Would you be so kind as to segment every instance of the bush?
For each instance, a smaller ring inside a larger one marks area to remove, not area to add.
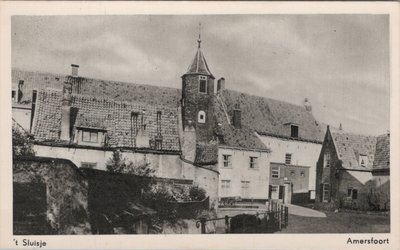
[[[12,130],[12,148],[13,158],[23,156],[35,156],[35,152],[33,149],[33,143],[34,139],[33,135],[30,134],[25,131],[17,125],[13,123]]]
[[[190,200],[195,201],[201,201],[205,199],[206,197],[206,191],[203,189],[197,186],[191,186],[189,190],[189,196]]]
[[[115,150],[112,156],[106,164],[106,167],[108,171],[116,173],[135,174],[133,175],[148,177],[153,177],[155,170],[151,168],[150,164],[146,162],[142,162],[142,163],[136,165],[131,161],[127,162],[126,158],[122,157],[122,152],[118,150]]]

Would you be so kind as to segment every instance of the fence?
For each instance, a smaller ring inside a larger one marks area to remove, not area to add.
[[[202,234],[206,234],[206,223],[224,220],[225,224],[225,229],[223,233],[271,233],[282,230],[288,226],[288,209],[289,208],[278,202],[272,201],[267,204],[266,212],[261,213],[249,214],[241,214],[231,217],[227,216],[220,218],[200,218],[196,223],[196,227],[199,228]]]

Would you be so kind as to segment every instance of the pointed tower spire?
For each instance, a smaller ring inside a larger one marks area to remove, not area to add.
[[[198,46],[197,52],[192,62],[189,66],[186,73],[184,75],[194,74],[201,75],[209,76],[213,79],[215,79],[215,78],[212,74],[208,66],[205,58],[201,50],[201,22],[199,25],[199,35],[197,40]]]

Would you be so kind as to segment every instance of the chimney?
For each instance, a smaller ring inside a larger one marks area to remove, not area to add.
[[[62,105],[61,122],[61,130],[60,139],[69,141],[70,139],[70,123],[71,103],[72,85],[69,80],[68,80],[64,82],[63,87]]]
[[[311,104],[308,99],[309,98],[305,98],[304,102],[304,106],[305,108],[308,112],[312,112],[312,108]]]
[[[233,111],[233,124],[236,129],[242,128],[241,127],[241,113],[240,106],[239,104],[235,104],[235,107]]]
[[[341,130],[343,130],[342,125],[342,123],[340,123],[339,128],[339,130],[343,131]]]
[[[71,64],[71,76],[76,77],[78,77],[78,73],[79,65],[73,64]]]
[[[225,79],[226,78],[222,77],[217,81],[217,92],[218,92],[225,89]]]

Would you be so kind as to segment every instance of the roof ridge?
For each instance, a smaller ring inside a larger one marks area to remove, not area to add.
[[[261,96],[253,94],[242,92],[240,92],[236,90],[228,89],[226,89],[222,91],[227,91],[234,92],[240,94],[246,95],[248,96],[260,98],[269,100],[286,104],[305,109],[302,105],[298,104],[291,103],[286,101],[276,99],[268,97]]]
[[[112,83],[119,83],[131,85],[142,86],[146,87],[147,86],[160,88],[164,88],[174,90],[180,90],[177,88],[170,87],[164,86],[154,85],[150,84],[138,83],[123,81],[114,80],[108,79],[103,79],[90,77],[84,76],[79,76],[80,78],[97,81],[106,81]],[[47,74],[60,76],[65,77],[71,76],[69,74],[65,74],[49,72],[45,71],[38,71],[26,70],[19,68],[12,68],[12,70],[25,72],[32,73]]]
[[[135,101],[118,101],[111,98],[101,97],[94,96],[86,94],[78,94],[74,93],[70,96],[85,99],[94,99],[99,102],[104,101],[111,102],[115,105],[129,104],[133,105],[144,106],[161,108],[165,110],[175,110],[178,108],[173,108],[168,106],[162,105],[156,105],[148,104],[143,102]],[[47,92],[55,92],[62,93],[62,90],[50,89],[43,89],[38,92],[46,93]]]
[[[363,134],[350,132],[337,130],[338,131],[331,131],[332,134],[339,134],[343,135],[356,136],[368,137],[372,137],[376,138],[379,136],[367,134]]]

